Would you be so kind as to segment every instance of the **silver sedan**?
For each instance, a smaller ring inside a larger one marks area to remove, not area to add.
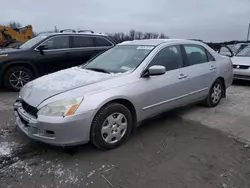
[[[237,80],[250,80],[250,46],[249,46],[247,47],[246,47],[235,56],[232,59],[233,65],[234,79]]]
[[[55,145],[63,146],[76,145],[91,142],[97,147],[103,149],[109,149],[117,147],[128,138],[140,122],[168,110],[201,101],[209,107],[215,107],[226,94],[226,89],[231,85],[233,77],[232,61],[228,58],[221,56],[206,45],[196,41],[169,39],[154,39],[124,42],[93,59],[83,66],[63,70],[37,79],[24,86],[14,106],[14,110],[18,127],[29,137],[39,141]]]

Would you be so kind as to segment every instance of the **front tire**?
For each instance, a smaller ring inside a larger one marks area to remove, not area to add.
[[[8,89],[15,92],[20,91],[21,88],[30,81],[34,79],[34,75],[32,71],[29,69],[25,67],[21,66],[14,66],[9,68],[8,68],[3,77],[4,86]]]
[[[98,148],[103,150],[116,148],[117,147],[121,145],[130,136],[133,125],[133,121],[131,113],[128,108],[121,104],[117,103],[110,103],[101,108],[96,115],[92,123],[90,135],[91,140],[92,144],[96,146]]]
[[[218,105],[222,98],[223,94],[224,93],[225,93],[224,85],[223,84],[222,80],[218,79],[213,83],[212,87],[211,87],[208,95],[204,102],[207,107],[214,107]]]

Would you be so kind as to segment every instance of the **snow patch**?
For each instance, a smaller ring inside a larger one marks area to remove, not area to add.
[[[13,147],[17,145],[16,144],[15,142],[10,143],[5,141],[3,142],[1,142],[0,145],[0,157],[3,156],[10,156],[13,150]]]
[[[109,74],[91,71],[77,67],[73,67],[73,68],[66,69],[41,77],[27,84],[26,84],[25,88],[33,87],[39,89],[44,90],[55,91],[59,91],[76,87],[81,86],[82,86],[102,81],[111,77],[115,77],[113,76],[117,74]]]
[[[17,169],[21,170],[25,170],[23,171],[28,174],[30,176],[32,176],[32,171],[33,171],[31,167],[30,168],[29,164],[23,161],[19,161],[21,160],[18,161],[9,167],[10,169],[15,170],[19,170]],[[22,179],[22,175],[20,178]]]
[[[11,153],[11,148],[9,146],[8,142],[4,142],[0,143],[0,156],[10,155]]]
[[[76,184],[78,181],[78,169],[75,169],[75,171],[69,170],[71,169],[66,168],[61,164],[56,165],[52,164],[51,168],[48,168],[47,171],[48,174],[54,174],[57,179],[58,179],[59,184]],[[49,165],[51,163],[50,161]],[[47,161],[46,163],[48,164]]]

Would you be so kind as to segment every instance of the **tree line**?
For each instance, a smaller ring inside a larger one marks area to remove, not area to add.
[[[113,38],[119,43],[125,41],[133,40],[150,39],[156,39],[160,38],[163,39],[167,39],[170,37],[163,33],[151,32],[145,32],[137,31],[132,29],[128,32],[122,32],[108,33],[106,34],[110,36]],[[229,41],[218,43],[209,42],[208,44],[211,45],[221,45],[221,44],[225,45],[241,43],[245,43],[248,41],[244,41],[234,40],[233,41]],[[36,36],[42,33],[49,33],[58,32],[60,31],[55,25],[54,29],[48,31],[38,32],[33,31],[34,36]],[[23,25],[18,22],[12,21],[5,26],[8,26],[12,28],[17,28],[22,26]],[[194,39],[192,40],[197,40],[202,42],[207,43],[199,39]],[[4,25],[5,24],[0,24],[0,25]]]
[[[169,37],[163,33],[151,32],[145,32],[137,31],[132,29],[128,32],[124,32],[106,33],[106,34],[111,37],[119,43],[125,41],[133,40],[150,39],[157,39],[159,38],[164,39],[168,39]],[[55,25],[54,29],[46,31],[40,32],[39,33],[34,31],[33,32],[34,36],[36,36],[42,33],[49,33],[58,32],[60,31]],[[11,21],[5,26],[8,26],[12,28],[17,28],[22,26],[19,22]]]

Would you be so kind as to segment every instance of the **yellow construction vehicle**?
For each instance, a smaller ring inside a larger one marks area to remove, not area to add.
[[[28,25],[28,26],[17,28],[14,29],[10,27],[6,26],[0,26],[0,48],[9,47],[17,47],[22,44],[29,40],[29,39],[33,38],[33,30],[31,25]]]

